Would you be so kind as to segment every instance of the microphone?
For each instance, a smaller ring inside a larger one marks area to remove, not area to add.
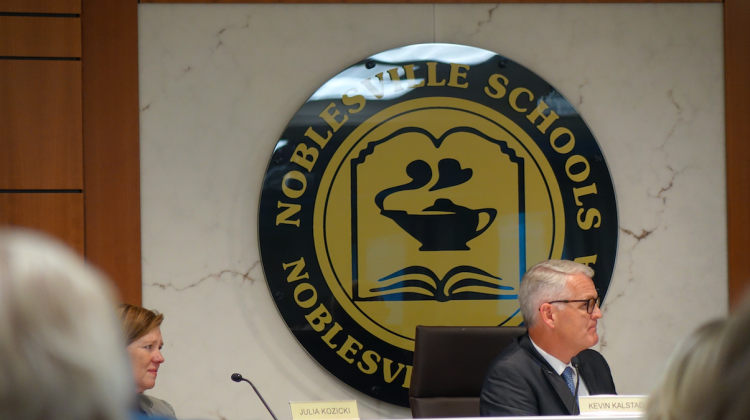
[[[231,374],[231,379],[236,382],[246,381],[254,390],[257,395],[273,418],[274,420],[278,420],[270,408],[257,389],[250,381],[242,377],[242,375],[238,373]]]
[[[574,396],[574,410],[573,414],[580,414],[580,409],[578,405],[578,392],[579,388],[580,376],[578,368],[579,366],[579,359],[575,356],[571,358],[571,362],[576,372],[576,380]]]

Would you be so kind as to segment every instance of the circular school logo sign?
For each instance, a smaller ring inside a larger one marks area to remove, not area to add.
[[[516,326],[522,323],[517,296],[522,275],[531,265],[546,259],[572,259],[589,265],[596,270],[594,281],[602,298],[607,292],[615,261],[618,226],[614,189],[606,163],[594,136],[571,104],[541,78],[519,64],[482,49],[448,44],[420,44],[383,52],[350,67],[320,87],[291,120],[276,145],[264,180],[259,211],[259,239],[262,262],[272,296],[288,327],[311,356],[336,377],[362,392],[389,403],[407,406],[416,325],[489,326]]]

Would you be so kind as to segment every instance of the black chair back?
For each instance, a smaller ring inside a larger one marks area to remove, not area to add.
[[[413,418],[467,417],[479,417],[479,398],[485,375],[491,362],[515,338],[527,332],[525,327],[462,327],[418,326],[416,330],[414,359],[410,389],[410,405]]]

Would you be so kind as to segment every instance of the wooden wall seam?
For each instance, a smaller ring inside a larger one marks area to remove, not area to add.
[[[19,226],[44,232],[66,243],[82,256],[84,252],[83,214],[83,193],[68,193],[50,192],[41,193],[36,192],[12,193],[0,193],[0,223],[7,225]]]
[[[728,288],[730,307],[736,308],[746,294],[750,280],[750,193],[750,106],[750,34],[750,2],[746,0],[726,0],[724,4],[725,65],[726,137],[727,213]]]
[[[137,0],[82,0],[83,125],[83,171],[85,198],[85,252],[87,259],[104,271],[115,283],[124,302],[141,304],[141,265],[139,133]]]
[[[81,0],[0,0],[0,13],[38,13],[61,14],[81,14]]]
[[[51,17],[29,16],[14,16],[0,15],[0,56],[43,57],[81,57],[81,19],[77,17]]]

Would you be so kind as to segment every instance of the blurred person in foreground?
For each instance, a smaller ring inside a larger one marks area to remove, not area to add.
[[[101,274],[84,263],[82,258],[61,244],[46,237],[28,231],[0,229],[0,419],[17,420],[127,420],[133,401],[133,386],[125,353],[122,347],[123,341],[114,310],[113,290]]]
[[[616,394],[615,387],[609,366],[601,354],[589,348],[598,343],[597,320],[603,316],[599,308],[600,298],[592,280],[594,272],[589,266],[566,260],[548,260],[539,263],[529,269],[522,278],[518,297],[521,310],[528,332],[514,340],[492,363],[486,375],[480,397],[480,415],[485,416],[522,416],[579,414],[577,395]]]
[[[739,309],[729,319],[720,346],[718,358],[718,368],[713,376],[715,387],[706,394],[704,403],[708,410],[704,418],[712,420],[745,420],[750,418],[750,345],[750,295],[748,295]]]
[[[130,357],[133,377],[135,381],[138,398],[138,410],[147,415],[155,415],[170,418],[175,418],[175,413],[170,403],[142,393],[147,390],[152,389],[155,385],[159,367],[165,360],[161,352],[163,342],[160,328],[164,315],[141,307],[128,304],[121,304],[118,308],[119,317],[126,337],[127,351]]]
[[[654,393],[648,404],[646,419],[651,420],[745,420],[750,418],[750,331],[750,295],[748,295],[739,309],[728,318],[722,332],[712,342],[705,344],[704,348],[692,351],[697,355],[690,355],[691,363],[700,366],[697,362],[706,357],[702,371],[688,374],[682,372],[688,372],[679,361],[682,350],[678,350],[678,355],[670,366],[661,385]],[[676,395],[674,399],[668,401],[663,399],[662,395]],[[679,383],[669,379],[677,377],[682,374]]]
[[[695,410],[691,402],[709,392],[714,386],[708,379],[716,372],[721,339],[727,324],[726,320],[716,320],[705,324],[680,343],[669,360],[667,369],[659,385],[651,395],[647,403],[646,416],[649,420],[686,420],[694,418]]]

